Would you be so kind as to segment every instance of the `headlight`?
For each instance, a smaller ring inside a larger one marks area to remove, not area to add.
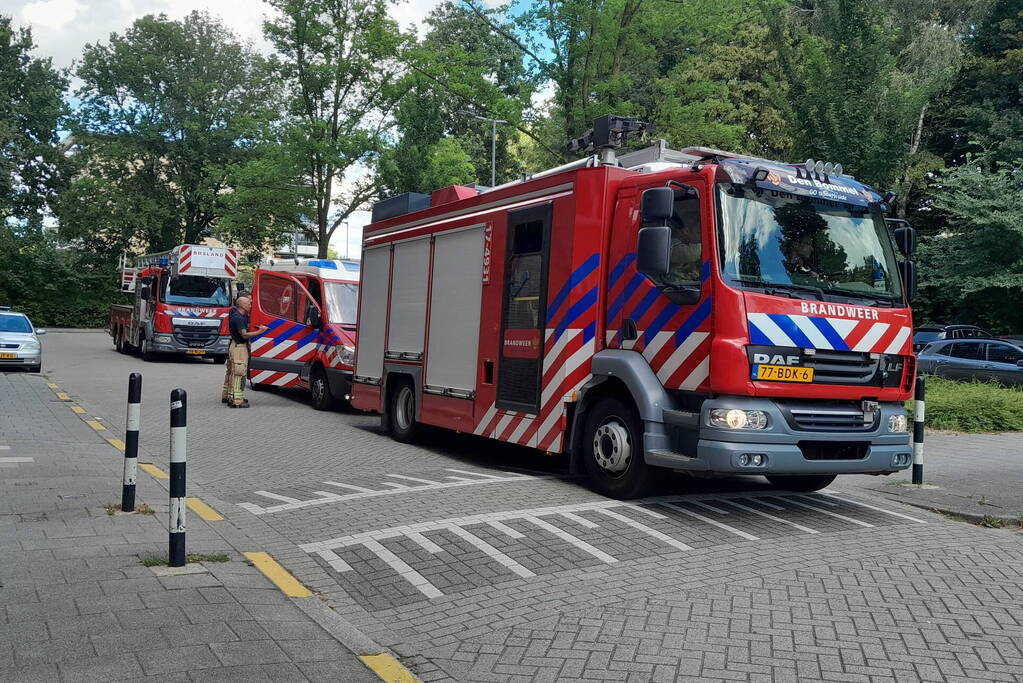
[[[38,350],[41,348],[41,344],[37,341],[29,341],[23,344],[23,350]]]
[[[347,365],[353,365],[355,358],[355,348],[345,345],[341,345],[338,354],[338,358],[341,363]]]
[[[709,418],[711,426],[720,428],[737,429],[750,429],[757,430],[766,429],[768,421],[765,411],[755,410],[727,409],[711,409]]]
[[[889,432],[902,433],[908,432],[908,419],[906,415],[893,415],[889,417],[888,424],[888,428]]]
[[[164,344],[172,342],[172,336],[168,335],[155,335],[153,340],[157,343],[162,343]]]

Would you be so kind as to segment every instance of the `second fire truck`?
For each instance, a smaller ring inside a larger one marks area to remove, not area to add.
[[[483,193],[459,186],[424,195],[404,195],[378,204],[364,238],[353,406],[382,413],[384,425],[397,440],[413,440],[420,425],[433,425],[571,456],[572,467],[585,470],[598,490],[618,498],[644,495],[663,468],[699,475],[760,474],[787,490],[819,490],[841,473],[889,474],[912,464],[905,409],[915,378],[910,300],[914,286],[914,231],[885,222],[886,199],[830,163],[787,164],[702,148],[671,150],[663,143],[616,159],[615,147],[638,122],[605,116],[583,144],[599,154]]]

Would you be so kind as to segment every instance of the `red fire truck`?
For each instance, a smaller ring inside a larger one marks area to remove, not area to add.
[[[819,490],[841,473],[889,474],[912,462],[904,401],[911,395],[915,372],[908,302],[915,287],[914,234],[909,226],[893,230],[882,215],[890,201],[828,163],[787,164],[702,148],[670,150],[664,142],[617,158],[615,151],[625,134],[646,124],[607,116],[576,146],[600,150],[597,155],[479,194],[471,188],[447,188],[427,195],[405,195],[377,204],[365,234],[353,406],[382,414],[383,425],[399,441],[413,440],[420,424],[440,426],[555,453],[570,453],[573,470],[585,469],[597,490],[616,497],[643,496],[663,468],[701,475],[761,474],[787,490]]]
[[[359,261],[312,259],[298,263],[285,261],[257,268],[251,322],[252,326],[265,325],[269,329],[252,339],[248,374],[254,390],[268,386],[295,387],[310,390],[313,407],[325,411],[341,400],[348,400],[350,395],[356,336],[355,329],[359,273]]]
[[[112,304],[108,331],[114,341],[115,348],[122,353],[138,352],[145,361],[161,354],[212,356],[217,363],[226,359],[229,338],[226,319],[230,308],[232,282],[237,273],[238,253],[234,249],[184,244],[165,252],[144,255],[132,259],[121,257],[121,291],[135,294],[133,304]]]

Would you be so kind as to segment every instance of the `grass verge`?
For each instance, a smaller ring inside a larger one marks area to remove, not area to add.
[[[225,554],[186,554],[186,562],[190,563],[205,562],[213,562],[217,563],[228,562],[230,558]],[[164,557],[149,557],[142,560],[143,565],[147,567],[160,566],[164,566],[168,565],[168,559]]]
[[[1023,431],[1023,388],[983,382],[960,382],[932,376],[926,376],[926,424],[928,428],[953,431],[978,433],[989,432]],[[912,412],[913,400],[907,402],[907,408]]]

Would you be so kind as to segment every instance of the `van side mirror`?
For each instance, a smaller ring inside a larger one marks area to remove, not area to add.
[[[1017,366],[1023,368],[1023,359],[1017,361]]]
[[[315,306],[310,306],[307,311],[306,318],[308,326],[319,329],[323,327],[323,320],[320,311]]]
[[[48,332],[47,331],[46,329],[39,328],[35,329],[35,334],[38,335],[44,335]]]
[[[904,256],[909,257],[914,253],[917,245],[917,235],[915,229],[907,226],[897,228],[894,233],[895,242],[900,251]]]
[[[908,260],[899,262],[899,269],[906,300],[911,302],[916,296],[916,273],[915,262]]]
[[[658,187],[645,190],[642,195],[641,202],[641,217],[644,222],[648,221],[653,222],[666,221],[672,217],[674,209],[674,191],[669,187]]]
[[[657,282],[663,281],[668,275],[670,271],[671,239],[671,229],[667,226],[651,226],[640,229],[638,234],[637,251],[637,271],[648,276]],[[646,194],[644,193],[644,203]]]

